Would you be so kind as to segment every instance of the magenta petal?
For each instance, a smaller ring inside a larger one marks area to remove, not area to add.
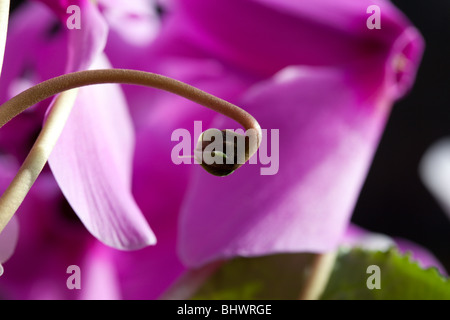
[[[57,31],[59,33],[63,33],[66,38],[58,43],[61,50],[64,46],[67,37],[68,52],[67,56],[60,56],[58,60],[65,62],[66,68],[65,73],[88,69],[93,60],[102,52],[106,44],[108,33],[108,27],[106,22],[100,13],[96,5],[89,0],[77,0],[73,1],[65,0],[36,0],[36,2],[44,2],[53,12],[53,16],[49,16],[49,10],[43,6],[32,3],[28,4],[26,13],[31,16],[29,19],[24,15],[18,19],[23,23],[23,20],[30,20],[31,28],[35,30],[36,18],[40,25],[44,20],[49,25],[47,28],[48,38],[52,37],[52,29],[56,26],[64,31],[63,32]],[[79,6],[79,29],[75,28],[69,29],[67,25],[67,21],[72,14],[67,12],[68,7],[72,5]],[[41,43],[37,44],[40,51],[49,46],[42,41],[43,36],[39,36],[34,35],[30,40],[41,39]],[[53,68],[48,68],[50,62],[46,61],[45,66],[48,70]]]
[[[4,269],[2,265],[4,263],[12,256],[15,250],[18,241],[19,235],[19,223],[15,215],[6,226],[0,234],[0,276],[2,276],[4,272]]]
[[[442,275],[448,275],[448,273],[444,266],[439,261],[434,254],[425,248],[413,242],[406,239],[399,238],[395,238],[396,245],[399,251],[404,254],[411,254],[412,259],[418,262],[422,268],[429,268],[433,267],[437,268]]]
[[[84,257],[84,262],[81,268],[83,275],[83,283],[80,295],[80,300],[118,300],[122,298],[118,276],[115,264],[112,263],[112,251],[100,243],[96,242],[91,245]]]
[[[387,54],[393,42],[403,31],[408,22],[404,15],[388,1],[355,0],[325,0],[303,1],[281,0],[223,0],[209,1],[195,0],[189,1],[177,0],[181,15],[174,18],[174,24],[182,24],[184,28],[180,28],[176,39],[180,44],[188,41],[212,55],[239,67],[264,75],[270,75],[289,65],[306,64],[306,65],[347,66],[368,58]],[[370,15],[366,13],[368,7],[375,4],[381,8],[382,28],[374,31],[367,28],[366,22]]]
[[[349,83],[345,75],[336,71],[313,68],[291,67],[265,83],[260,84],[250,91],[241,105],[257,119],[263,128],[279,129],[279,171],[274,175],[260,175],[261,165],[246,164],[230,176],[222,178],[209,175],[198,166],[180,217],[180,230],[179,247],[182,260],[190,266],[197,266],[215,259],[238,255],[251,256],[280,252],[303,251],[326,251],[335,247],[345,229],[362,185],[390,108],[385,102],[363,100],[354,84]],[[236,128],[236,124],[227,121],[221,128]]]
[[[159,30],[159,20],[153,0],[136,0],[132,1],[124,0],[98,0],[98,5],[110,28],[115,33],[115,37],[120,38],[123,44],[127,44],[128,47],[142,47],[149,44],[157,34]]]
[[[135,202],[131,192],[131,174],[134,139],[134,134],[125,99],[118,85],[108,85],[107,86],[83,88],[79,92],[74,108],[60,139],[49,160],[50,166],[61,189],[70,204],[90,232],[106,244],[119,249],[137,249],[156,242],[155,238],[140,210]],[[89,68],[95,59],[101,55],[105,45],[107,36],[107,25],[95,6],[88,2],[82,1],[82,29],[70,30],[68,42],[68,63],[65,70],[71,72]],[[108,68],[111,66],[103,59],[95,68]]]
[[[53,35],[50,31],[57,21],[53,14],[45,5],[31,2],[18,8],[11,17],[8,33],[4,64],[0,81],[0,99],[2,103],[24,90],[39,82],[61,74],[64,70],[67,51],[65,44],[66,36],[62,31]],[[15,156],[21,161],[27,155],[36,135],[36,130],[42,125],[42,118],[48,105],[46,101],[28,110],[1,129],[0,141],[3,151]]]
[[[140,210],[135,202],[131,192],[132,159],[134,147],[134,135],[131,120],[127,110],[127,105],[119,85],[88,86],[80,90],[72,113],[56,146],[49,160],[50,167],[62,191],[74,210],[91,233],[106,244],[119,249],[136,249],[155,243],[155,238]],[[100,68],[109,66],[103,62],[95,66]]]
[[[368,250],[382,251],[386,251],[395,246],[394,240],[390,237],[386,235],[380,233],[370,232],[353,224],[349,224],[349,225],[340,243],[340,246],[346,248],[359,247]]]
[[[117,270],[117,274],[123,299],[157,299],[186,271],[186,267],[180,261],[176,251],[176,232],[172,226],[173,221],[169,220],[163,225],[162,218],[153,225],[158,238],[158,244],[141,250],[129,252],[115,251],[111,253],[113,263]]]
[[[450,220],[450,192],[449,194],[450,186],[450,137],[444,137],[432,144],[426,152],[420,162],[419,169],[420,176],[422,181],[429,191],[435,198]]]

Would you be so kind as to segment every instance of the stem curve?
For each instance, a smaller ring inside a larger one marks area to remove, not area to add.
[[[257,121],[248,113],[242,109],[232,104],[185,83],[160,75],[143,71],[124,69],[100,69],[76,72],[67,74],[50,79],[28,89],[14,97],[0,106],[0,128],[13,118],[31,106],[39,102],[57,94],[75,88],[91,85],[111,83],[131,84],[152,87],[173,93],[209,108],[222,114],[240,123],[246,130],[251,129],[255,129],[260,132],[261,129]]]
[[[46,122],[42,131],[26,159],[14,179],[0,198],[0,234],[21,204],[44,167],[69,115],[71,108],[75,101],[77,88],[85,86],[110,83],[141,85],[159,89],[176,94],[220,113],[240,123],[247,131],[247,135],[254,135],[256,145],[250,146],[250,156],[256,152],[261,142],[262,134],[260,125],[251,115],[242,109],[228,102],[182,82],[160,75],[143,71],[123,69],[101,69],[76,72],[63,75],[47,80],[32,87],[17,95],[0,106],[0,128],[28,108],[52,96],[62,93],[58,98]]]

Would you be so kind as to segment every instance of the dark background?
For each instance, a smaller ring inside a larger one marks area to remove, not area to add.
[[[418,1],[404,0],[395,0],[392,2],[401,9],[421,32],[426,42],[426,49],[422,63],[418,73],[415,86],[410,94],[395,105],[372,166],[356,207],[353,219],[355,223],[372,231],[409,239],[431,250],[440,259],[450,274],[450,221],[421,182],[418,175],[418,166],[421,158],[429,146],[441,137],[450,136],[450,2],[439,0]],[[24,1],[13,0],[12,9]]]
[[[438,139],[450,134],[450,2],[437,0],[422,1],[394,0],[393,3],[403,11],[421,32],[426,42],[425,54],[417,76],[415,85],[411,93],[395,105],[372,166],[356,207],[353,217],[354,222],[373,231],[409,239],[424,246],[433,252],[450,272],[450,220],[444,213],[422,183],[418,175],[418,165],[427,148]]]

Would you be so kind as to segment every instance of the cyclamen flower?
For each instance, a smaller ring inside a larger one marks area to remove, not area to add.
[[[429,147],[429,148],[424,155],[421,161],[419,169],[420,175],[423,182],[428,189],[435,198],[450,219],[450,196],[449,192],[450,180],[450,139],[446,137],[439,140]]]
[[[124,97],[118,85],[108,85],[101,90],[91,87],[80,89],[73,111],[49,161],[50,166],[64,194],[90,232],[108,245],[121,249],[135,249],[154,243],[155,239],[153,234],[133,199],[131,192],[131,165],[133,150],[134,133]],[[11,68],[5,68],[2,79],[9,81],[21,76],[30,81],[41,81],[56,75],[91,68],[109,68],[109,63],[102,52],[108,32],[106,23],[96,8],[88,1],[79,1],[82,14],[83,29],[49,35],[54,26],[61,28],[60,22],[40,5],[32,4],[33,8],[22,12],[24,16],[15,21],[34,21],[36,16],[49,17],[42,23],[33,24],[34,30],[39,30],[28,44],[32,50],[34,44],[50,42],[49,46],[43,46],[31,57],[27,57],[28,53],[24,50],[23,41],[18,35],[10,34],[13,39],[6,54],[5,66],[11,58],[15,60]],[[26,25],[14,29],[14,20],[11,29],[19,33],[28,32]],[[60,19],[65,19],[65,10],[61,12],[61,6],[53,6],[57,14],[64,14]],[[23,56],[8,57],[8,53],[21,50]],[[43,28],[47,28],[48,40],[42,39]],[[7,82],[3,87],[10,90],[15,88]],[[96,104],[96,108],[92,108],[86,100]],[[17,130],[17,127],[10,126],[10,130]],[[36,60],[36,65],[28,66]]]
[[[117,13],[127,6],[125,2],[98,1],[98,8],[88,1],[79,1],[83,24],[80,30],[64,30],[52,35],[53,26],[64,26],[65,1],[45,1],[60,17],[56,25],[55,15],[37,4],[28,4],[11,22],[4,68],[0,83],[0,94],[5,100],[27,86],[63,73],[93,67],[108,67],[107,57],[113,67],[138,69],[163,74],[188,83],[238,105],[253,114],[265,129],[280,129],[279,172],[273,176],[260,176],[260,165],[247,165],[231,176],[221,179],[209,175],[198,166],[177,166],[171,162],[171,133],[178,128],[192,129],[195,120],[203,120],[203,127],[234,128],[234,124],[181,98],[165,93],[138,87],[123,87],[124,97],[118,85],[81,89],[71,116],[50,159],[50,168],[65,197],[88,230],[105,244],[122,249],[135,249],[158,241],[156,245],[133,252],[118,251],[97,243],[79,229],[71,234],[76,240],[40,224],[26,228],[42,228],[34,234],[42,239],[47,234],[66,241],[50,245],[54,251],[38,273],[46,281],[48,297],[71,295],[51,275],[70,264],[77,264],[89,270],[90,279],[95,279],[98,264],[104,267],[108,290],[97,292],[84,288],[80,297],[158,298],[185,270],[220,259],[286,252],[324,252],[335,249],[341,241],[392,104],[412,87],[423,48],[423,41],[419,33],[393,5],[384,1],[328,1],[301,2],[266,0],[179,1],[168,7],[161,28],[152,21],[139,36],[117,21]],[[28,140],[46,109],[37,107],[27,120],[17,118],[2,130],[1,146],[21,160],[28,150],[9,138]],[[61,198],[49,172],[45,172],[19,214],[33,220],[26,203],[41,203],[55,217],[60,210],[54,200]],[[39,297],[25,289],[31,283],[40,288],[45,285],[31,275],[21,282],[24,270],[17,269],[5,280],[8,290],[23,297]],[[383,16],[382,30],[368,30],[366,8],[373,4],[380,6]],[[10,261],[13,271],[30,251],[33,237],[20,238],[16,254]],[[23,136],[15,136],[18,124],[25,129]],[[68,247],[76,248],[75,252],[58,255]],[[48,242],[41,240],[37,246],[41,251]],[[134,135],[136,143],[132,162]]]
[[[277,175],[261,176],[259,166],[246,165],[236,174],[221,180],[203,173],[200,168],[194,168],[193,177],[177,175],[177,183],[188,186],[186,195],[180,202],[180,212],[172,217],[179,222],[173,233],[178,236],[177,250],[184,264],[196,266],[218,259],[241,255],[248,256],[290,251],[324,252],[335,248],[346,227],[393,102],[411,88],[423,48],[423,41],[419,33],[390,3],[377,2],[383,14],[383,27],[379,30],[369,30],[366,25],[368,1],[339,1],[292,2],[268,1],[176,1],[161,35],[142,56],[123,66],[114,54],[114,44],[108,44],[106,50],[114,66],[154,70],[191,83],[243,107],[257,118],[263,128],[280,129],[279,159],[280,167]],[[140,194],[148,183],[161,177],[161,165],[153,170],[146,163],[153,153],[169,154],[171,146],[159,146],[154,137],[166,135],[178,127],[186,128],[201,117],[195,111],[188,115],[189,104],[174,98],[158,99],[146,117],[142,102],[151,100],[156,95],[131,87],[128,92],[132,111],[138,114],[138,127],[144,121],[151,125],[146,136],[138,137],[136,167],[140,172],[136,179],[135,195],[141,206],[151,209],[153,204],[164,207],[164,195],[174,190],[163,189],[158,201]],[[217,115],[214,123],[207,122],[207,126],[233,128],[232,123]],[[168,168],[163,177],[168,177],[174,168]]]
[[[71,181],[61,182],[62,189],[70,188],[77,178],[79,182],[73,206],[78,207],[91,200],[91,205],[78,213],[92,233],[109,245],[124,249],[131,249],[148,245],[154,241],[154,236],[132,198],[130,180],[134,133],[123,95],[118,85],[109,85],[99,90],[93,87],[80,90],[73,113],[59,142],[64,145],[64,139],[70,139],[69,146],[79,143],[87,152],[71,148],[63,155],[62,164],[50,159],[53,172],[62,171],[60,177],[71,173]],[[83,69],[94,63],[98,66],[109,67],[102,53],[107,34],[106,24],[97,9],[88,1],[80,1],[84,29],[75,32],[64,32],[63,16],[58,17],[39,3],[30,3],[20,9],[11,21],[4,69],[1,79],[1,93],[5,100],[33,84],[62,73]],[[23,228],[17,253],[19,259],[22,247],[27,258],[20,259],[17,266],[12,259],[8,280],[14,282],[15,273],[22,280],[27,267],[45,259],[45,251],[51,258],[56,251],[61,256],[70,247],[72,259],[89,247],[85,234],[66,227],[63,219],[50,215],[49,212],[71,211],[46,169],[35,187],[37,191],[31,192],[19,211],[24,224],[30,228]],[[49,102],[31,110],[3,128],[0,142],[6,153],[16,156],[19,162],[23,161],[40,127]],[[47,260],[48,265],[43,273],[36,271],[36,281],[42,281],[47,276],[56,275],[52,270],[64,269],[74,262],[59,258]],[[76,294],[70,294],[65,287],[57,289],[48,285],[37,297],[76,297]],[[10,294],[17,296],[32,298],[34,293],[29,290],[25,291],[16,281]],[[74,161],[91,153],[91,162],[79,161],[77,166],[67,169],[67,161]],[[93,167],[82,167],[88,163],[92,164],[96,161],[105,171],[100,171]],[[34,245],[44,248],[37,257],[32,254]],[[107,216],[102,216],[101,202],[107,205]],[[25,289],[37,285],[32,280],[24,283]],[[94,110],[86,101],[97,101]],[[112,226],[105,220],[108,216],[114,218]],[[59,240],[57,244],[47,242],[52,237]],[[88,192],[88,197],[76,198],[83,192]],[[58,145],[51,156],[58,157]],[[98,190],[108,193],[100,199]],[[96,210],[95,216],[88,217],[90,210]],[[97,193],[89,193],[88,188],[95,188]],[[106,289],[109,298],[115,291]],[[90,179],[94,169],[97,179]],[[126,180],[118,183],[118,177]],[[8,185],[2,183],[2,191]],[[27,265],[22,264],[29,259]],[[108,279],[107,283],[114,283]]]

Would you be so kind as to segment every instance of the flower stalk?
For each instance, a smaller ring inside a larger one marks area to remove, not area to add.
[[[59,94],[41,133],[21,168],[11,184],[0,199],[0,232],[2,231],[17,210],[39,175],[48,159],[64,127],[76,98],[77,88],[95,84],[118,83],[140,85],[156,88],[177,94],[227,116],[241,124],[247,131],[254,142],[249,148],[250,157],[258,150],[262,137],[261,128],[257,121],[248,113],[242,109],[232,104],[184,83],[170,78],[155,74],[136,70],[113,69],[82,71],[63,75],[43,82],[24,91],[6,102],[0,106],[0,128],[19,114],[37,103],[55,95]]]

